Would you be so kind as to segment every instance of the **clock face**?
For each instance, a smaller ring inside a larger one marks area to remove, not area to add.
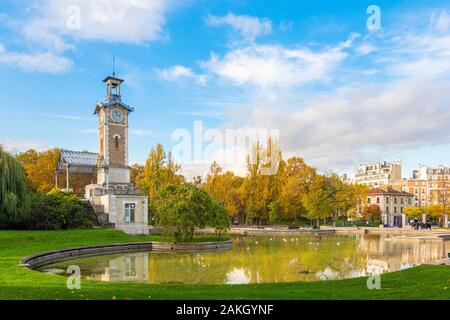
[[[119,110],[117,109],[113,109],[111,113],[111,117],[114,121],[118,122],[122,121],[123,117],[123,113]]]

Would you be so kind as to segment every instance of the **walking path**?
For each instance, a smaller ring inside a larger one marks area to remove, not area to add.
[[[228,232],[229,234],[242,235],[269,235],[292,236],[311,235],[316,234],[325,235],[338,234],[336,235],[347,234],[372,234],[389,235],[396,236],[388,239],[393,239],[402,237],[404,239],[418,240],[422,239],[437,240],[450,240],[450,231],[446,229],[418,230],[406,228],[389,228],[367,227],[342,227],[322,226],[320,230],[309,228],[289,229],[289,226],[256,226],[252,227],[241,226],[237,227],[232,227]],[[215,230],[211,228],[205,228],[207,229],[197,230],[196,233],[215,233]],[[448,238],[442,238],[444,236],[448,236]],[[439,238],[436,236],[442,236]]]

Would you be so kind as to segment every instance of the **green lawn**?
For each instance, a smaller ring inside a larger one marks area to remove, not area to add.
[[[445,266],[423,266],[399,272],[382,275],[380,290],[368,290],[365,278],[331,281],[286,283],[282,284],[241,285],[158,285],[127,283],[111,283],[82,280],[80,290],[71,291],[66,288],[66,277],[45,274],[20,267],[18,262],[25,256],[49,250],[97,244],[102,244],[158,240],[162,237],[130,237],[119,231],[98,229],[94,230],[60,231],[56,232],[12,231],[0,231],[0,299],[165,299],[450,299],[450,268]]]

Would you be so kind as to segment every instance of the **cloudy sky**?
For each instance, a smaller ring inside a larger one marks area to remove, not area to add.
[[[130,162],[144,162],[151,147],[161,141],[168,149],[180,147],[179,132],[192,132],[191,143],[195,146],[194,127],[196,121],[202,121],[204,129],[239,129],[276,130],[285,156],[299,155],[323,171],[352,172],[358,164],[376,160],[402,161],[404,177],[420,164],[450,165],[450,1],[330,1],[320,0],[312,1],[140,0],[2,0],[0,4],[0,143],[12,149],[60,147],[77,150],[97,151],[96,119],[92,113],[96,101],[104,98],[103,78],[112,73],[112,56],[116,54],[116,73],[126,81],[122,93],[124,102],[136,108],[130,119]],[[205,137],[199,162],[195,156],[199,147],[189,156],[179,157],[187,174],[202,174],[208,162],[214,159],[222,161],[225,153],[232,152],[239,158],[244,152],[232,144],[213,144]],[[381,10],[380,29],[368,29],[368,5],[376,4]],[[241,174],[243,168],[228,160],[228,167]],[[214,136],[214,130],[205,136]]]

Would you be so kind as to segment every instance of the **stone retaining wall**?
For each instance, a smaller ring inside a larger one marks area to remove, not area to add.
[[[162,252],[178,252],[201,251],[222,251],[232,249],[232,240],[227,241],[219,242],[187,243],[175,244],[156,242],[128,243],[120,244],[100,245],[58,250],[45,252],[30,256],[27,257],[21,260],[21,265],[30,269],[35,269],[48,264],[64,260],[68,260],[76,258],[101,255],[117,254],[122,253],[147,251]]]

